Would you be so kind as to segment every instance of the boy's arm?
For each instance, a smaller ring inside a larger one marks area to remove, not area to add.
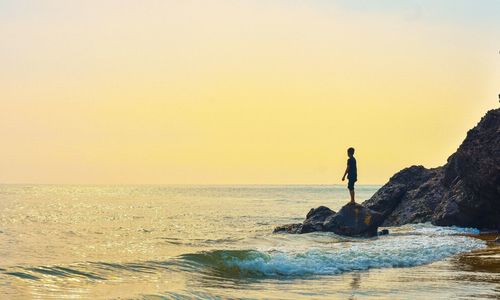
[[[343,176],[342,179],[342,181],[344,181],[346,176],[348,173],[348,166],[347,166]]]

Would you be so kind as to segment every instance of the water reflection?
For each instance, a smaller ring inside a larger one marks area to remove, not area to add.
[[[361,276],[359,272],[354,272],[352,275],[352,280],[350,284],[350,285],[353,290],[355,290],[359,289],[361,282]]]
[[[483,249],[479,249],[466,254],[461,255],[456,259],[454,261],[454,265],[456,266],[457,270],[475,272],[483,272],[496,274],[500,274],[500,245],[491,244],[488,248]]]
[[[350,286],[352,290],[352,293],[349,299],[352,300],[356,299],[355,295],[356,289],[357,291],[360,287],[361,283],[361,274],[358,272],[354,272],[352,275],[352,279],[350,283]]]

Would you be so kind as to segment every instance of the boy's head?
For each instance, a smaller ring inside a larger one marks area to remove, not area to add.
[[[351,148],[348,148],[347,153],[349,157],[352,157],[354,155],[355,149],[353,147],[349,147]]]

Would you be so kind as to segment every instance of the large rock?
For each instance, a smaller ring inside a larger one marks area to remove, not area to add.
[[[378,227],[382,220],[382,215],[359,204],[348,204],[341,208],[338,214],[323,205],[315,209],[311,209],[307,215],[304,223],[296,223],[279,226],[274,229],[274,233],[307,233],[319,231],[324,231],[333,232],[340,235],[353,236],[360,236],[367,237],[376,236]]]
[[[341,210],[337,213],[328,217],[323,224],[324,231],[330,231],[340,235],[351,236],[365,236],[367,237],[376,236],[378,227],[382,220],[382,215],[359,204],[348,204],[341,208]]]
[[[392,177],[387,184],[380,189],[368,200],[362,203],[367,207],[381,213],[384,220],[382,226],[392,226],[413,223],[427,222],[432,220],[432,214],[442,199],[444,190],[438,183],[442,175],[442,168],[427,169],[422,166],[412,166],[399,172]]]
[[[469,131],[466,138],[456,152],[448,158],[447,165],[432,169],[427,169],[422,166],[412,166],[397,173],[380,189],[368,200],[362,203],[367,207],[382,213],[384,220],[382,225],[389,226],[431,221],[433,224],[447,226],[452,225],[482,228],[500,229],[500,108],[488,112],[481,120],[476,127]]]

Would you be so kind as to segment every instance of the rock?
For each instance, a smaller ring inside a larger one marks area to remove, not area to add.
[[[496,235],[500,233],[499,230],[487,229],[487,228],[485,229],[481,229],[479,235]]]
[[[378,227],[382,220],[382,214],[369,209],[359,204],[347,204],[337,213],[328,217],[325,221],[323,225],[325,231],[330,231],[340,235],[351,236],[363,236],[367,237],[376,236]]]
[[[290,233],[294,234],[298,233],[302,233],[302,223],[296,223],[292,224],[289,224],[278,226],[274,229],[273,233]]]
[[[316,209],[312,208],[306,216],[306,220],[303,222],[303,226],[301,232],[301,233],[305,233],[317,231],[323,231],[323,224],[326,219],[330,216],[335,214],[335,212],[325,206],[320,206]]]
[[[368,200],[363,203],[367,207],[382,213],[384,219],[383,226],[388,226],[401,225],[407,223],[411,223],[426,222],[431,220],[429,213],[436,207],[440,200],[440,193],[426,193],[432,187],[434,180],[440,176],[440,169],[427,169],[422,166],[412,166],[401,171],[391,177],[389,182],[380,189]]]
[[[500,108],[489,111],[474,128],[469,131],[465,139],[455,153],[450,156],[445,166],[429,169],[422,166],[412,166],[402,170],[396,174],[368,200],[362,206],[344,207],[336,213],[323,206],[311,210],[303,223],[283,225],[276,228],[274,232],[304,233],[318,231],[329,231],[345,235],[373,236],[377,234],[376,226],[395,226],[410,223],[431,222],[435,225],[486,228],[500,230]],[[366,224],[360,220],[369,215],[373,217],[373,224]]]
[[[388,229],[384,229],[382,230],[377,234],[380,235],[388,235],[389,234],[389,230]]]
[[[337,213],[324,206],[321,206],[315,209],[311,209],[307,215],[304,223],[289,224],[276,227],[273,232],[276,233],[307,233],[319,231],[324,231],[333,232],[340,235],[369,237],[377,235],[378,226],[382,220],[382,215],[359,204],[347,204]]]
[[[335,212],[325,206],[320,206],[317,208],[313,208],[307,213],[305,221],[303,223],[299,223],[289,224],[278,226],[274,229],[273,233],[306,233],[318,231],[323,231],[323,222],[331,215],[335,214]]]
[[[368,208],[381,212],[383,217],[383,226],[390,226],[431,221],[434,225],[448,226],[452,225],[468,227],[500,229],[500,108],[489,111],[481,120],[476,127],[470,130],[465,139],[456,152],[449,157],[447,163],[442,167],[427,169],[422,166],[412,166],[397,173],[380,189],[368,200],[362,204]]]

